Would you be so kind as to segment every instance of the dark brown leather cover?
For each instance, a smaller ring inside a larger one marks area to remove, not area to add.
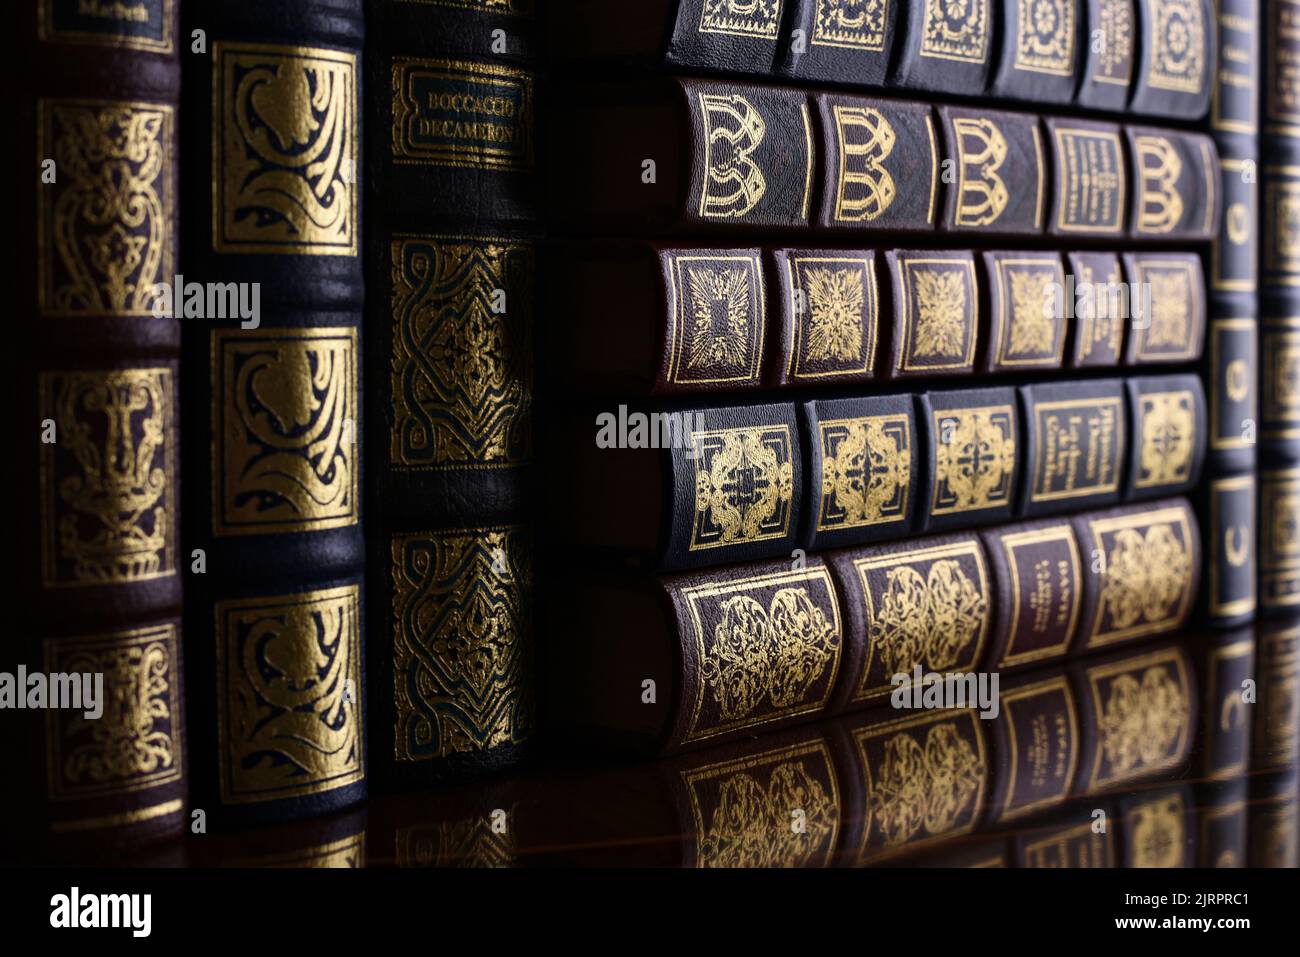
[[[1218,152],[1213,140],[1207,135],[1127,125],[1125,129],[1131,166],[1130,231],[1134,239],[1174,239],[1188,241],[1211,240],[1217,232],[1220,202]]]
[[[1069,799],[1080,760],[1080,733],[1075,695],[1064,672],[1050,671],[1009,681],[999,688],[997,721],[990,722],[991,786],[987,801],[986,824],[999,826],[1060,807]]]
[[[1032,372],[1060,368],[1063,362],[1067,334],[1066,280],[1059,252],[982,252],[985,321],[979,324],[984,339],[979,370],[985,374]]]
[[[1053,514],[1117,504],[1123,483],[1125,459],[1129,449],[1126,400],[1121,379],[1090,379],[1023,386],[1018,390],[1022,413],[1023,454],[1024,466],[1019,514],[1030,516]]]
[[[1130,320],[1125,355],[1125,365],[1140,365],[1190,362],[1200,358],[1204,347],[1206,312],[1206,293],[1200,256],[1192,253],[1163,252],[1159,253],[1127,253],[1123,255],[1124,270],[1130,293],[1129,310]]]
[[[955,182],[946,181],[944,210],[939,229],[952,233],[993,233],[1007,235],[1030,235],[1042,232],[1048,191],[1046,150],[1038,117],[1032,114],[1001,112],[977,108],[939,106],[937,110],[944,141],[943,153]]]
[[[1131,377],[1124,381],[1129,400],[1130,430],[1133,446],[1129,454],[1123,501],[1129,501],[1179,493],[1192,489],[1200,478],[1205,457],[1207,424],[1204,393],[1199,375]]]
[[[995,58],[995,44],[1002,30],[1002,5],[996,0],[979,0],[958,4],[945,3],[940,0],[918,0],[905,4],[900,14],[900,40],[891,78],[892,84],[900,87],[963,95],[979,94],[985,90]]]
[[[994,97],[1058,104],[1069,103],[1074,94],[1081,67],[1090,44],[1085,18],[1087,0],[1053,0],[1049,3],[1023,4],[1016,0],[1001,0],[1000,51],[988,92]]]

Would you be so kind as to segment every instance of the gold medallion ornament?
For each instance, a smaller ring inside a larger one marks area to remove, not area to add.
[[[1088,524],[1101,560],[1100,596],[1086,645],[1092,648],[1123,640],[1154,635],[1173,630],[1184,621],[1193,599],[1192,532],[1184,508],[1172,508],[1154,512],[1093,520]]]
[[[1018,0],[1018,16],[1019,30],[1016,40],[1015,69],[1060,76],[1071,76],[1073,72],[1077,7],[1078,0]]]
[[[978,63],[983,63],[987,57],[989,44],[991,0],[913,0],[925,4],[920,51],[922,57]]]
[[[99,371],[41,372],[38,381],[40,418],[55,421],[58,441],[41,445],[42,584],[48,588],[130,583],[175,575],[176,508],[175,385],[170,367]]]
[[[788,374],[791,379],[819,379],[867,373],[874,369],[878,307],[877,281],[871,259],[791,255],[787,262],[791,300],[788,306],[793,317],[794,342],[790,355]]]
[[[896,144],[896,134],[892,125],[880,111],[872,107],[835,104],[832,109],[835,124],[838,162],[836,197],[834,215],[835,222],[868,222],[876,220],[891,206],[898,193],[897,183],[885,164]]]
[[[169,105],[98,100],[41,99],[38,103],[38,156],[54,161],[58,180],[41,187],[38,208],[38,307],[42,316],[153,316],[156,283],[173,279],[176,253],[173,184],[175,157],[174,112]]]
[[[695,515],[689,547],[692,551],[780,538],[788,534],[793,510],[793,440],[788,425],[750,427],[691,433],[695,467]]]
[[[511,468],[526,463],[531,457],[532,344],[530,335],[535,265],[531,243],[489,237],[395,236],[391,243],[392,325],[390,465],[396,469],[446,471]]]
[[[766,122],[756,107],[740,94],[700,94],[699,98],[700,113],[705,125],[703,162],[705,173],[700,199],[699,215],[706,218],[744,218],[767,193],[767,180],[754,155],[766,136]]]
[[[765,296],[761,265],[756,255],[672,255],[668,260],[670,291],[671,348],[667,381],[682,384],[713,384],[755,381],[759,374],[765,331]]]
[[[1173,751],[1189,725],[1189,703],[1183,687],[1165,667],[1154,667],[1119,674],[1109,684],[1102,702],[1099,726],[1103,754],[1113,773],[1131,772],[1139,768],[1157,766]]]
[[[356,256],[358,249],[358,118],[356,54],[329,49],[219,41],[213,44],[213,250],[226,253]]]
[[[318,591],[216,602],[215,609],[220,785],[223,802],[241,804],[312,795],[355,784],[365,777],[361,659],[360,586],[350,585]]]
[[[956,226],[970,228],[986,226],[997,221],[1007,205],[1010,193],[998,172],[1007,158],[1008,146],[1004,135],[994,122],[985,118],[959,117],[952,120],[953,132],[958,154],[959,179],[957,192],[958,200],[955,221]]]
[[[885,49],[886,33],[886,21],[890,0],[816,0],[811,45],[836,47],[867,52],[881,52]]]
[[[293,329],[217,330],[212,333],[213,436],[213,531],[220,536],[320,530],[355,525],[358,520],[358,469],[357,450],[359,414],[357,329],[350,327],[313,327]]]
[[[46,713],[49,799],[57,801],[126,794],[179,781],[183,772],[183,732],[178,634],[173,623],[97,636],[46,640],[44,644],[44,666],[48,674],[103,674],[103,714],[97,719],[86,718],[81,710],[50,710]]]
[[[1205,81],[1205,35],[1206,25],[1200,0],[1145,0],[1148,7],[1148,21],[1152,29],[1152,35],[1149,39],[1149,56],[1147,66],[1147,81],[1154,88],[1192,94],[1200,93]]]
[[[1300,317],[1272,321],[1264,327],[1261,349],[1262,366],[1261,405],[1264,427],[1262,431],[1264,438],[1300,438]]]
[[[818,428],[822,454],[822,485],[817,527],[818,532],[900,522],[908,519],[908,491],[911,477],[913,444],[908,416],[900,414],[820,421]]]
[[[1058,261],[1039,259],[998,259],[996,278],[1002,303],[1001,336],[997,346],[996,364],[1006,366],[1059,365],[1065,345],[1065,325],[1052,310],[1056,290],[1065,289],[1064,271]]]
[[[975,281],[973,263],[961,260],[922,259],[901,259],[897,262],[903,291],[904,345],[900,359],[906,371],[962,368],[974,359],[975,340],[970,314],[975,295]]]
[[[395,535],[391,541],[395,724],[393,757],[400,763],[425,761],[465,752],[479,753],[525,741],[533,728],[532,641],[531,625],[532,551],[526,531],[512,527]]]
[[[781,18],[782,0],[704,0],[698,30],[702,33],[713,33],[775,41],[777,37]]]
[[[1127,816],[1131,835],[1132,857],[1131,866],[1138,868],[1167,868],[1183,866],[1186,843],[1186,811],[1181,797],[1176,795],[1144,801],[1130,809]]]
[[[995,406],[934,413],[935,467],[931,513],[937,515],[1004,507],[1010,503],[1017,461],[1015,411],[1010,406]]]
[[[1194,397],[1190,391],[1142,394],[1139,401],[1139,428],[1140,442],[1137,478],[1134,485],[1139,488],[1180,484],[1188,480],[1192,469],[1196,444],[1196,425]]]

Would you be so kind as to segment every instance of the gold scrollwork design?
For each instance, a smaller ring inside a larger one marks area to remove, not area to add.
[[[906,520],[912,464],[912,447],[910,423],[906,415],[889,415],[819,422],[822,450],[822,481],[818,531],[860,527]]]
[[[1182,159],[1168,138],[1155,135],[1142,135],[1135,138],[1137,161],[1141,182],[1141,210],[1139,216],[1138,231],[1147,234],[1164,234],[1173,229],[1183,218],[1184,205],[1178,186],[1183,166]]]
[[[691,433],[696,465],[695,500],[695,520],[689,547],[691,551],[782,537],[789,531],[793,505],[793,445],[788,425]]]
[[[1014,412],[1005,406],[935,413],[935,463],[933,515],[1000,507],[1009,503],[1017,460]]]
[[[1166,668],[1153,666],[1145,669],[1140,678],[1134,673],[1121,673],[1111,682],[1100,716],[1099,727],[1104,755],[1114,774],[1161,763],[1177,745],[1188,722],[1189,706],[1185,693]]]
[[[963,227],[981,227],[995,222],[1004,211],[1009,200],[1009,194],[1005,182],[997,172],[1006,160],[1008,145],[1004,135],[994,122],[986,118],[959,117],[952,120],[954,137],[956,141],[959,167],[958,202],[955,218],[956,225]]]
[[[896,134],[890,121],[877,109],[864,106],[847,106],[836,104],[832,110],[836,128],[838,165],[837,185],[834,218],[838,222],[869,222],[878,219],[892,204],[898,193],[897,182],[884,164],[891,154],[896,143]]]
[[[963,264],[957,263],[953,269],[915,269],[911,271],[917,312],[913,351],[917,357],[938,357],[961,358],[967,354],[969,331],[969,315],[967,276]]]
[[[1016,69],[1060,76],[1070,76],[1073,72],[1077,0],[1019,0],[1019,26],[1014,64]]]
[[[754,209],[767,193],[766,177],[754,154],[762,144],[766,133],[766,123],[758,109],[741,94],[699,94],[700,108],[705,127],[704,140],[704,182],[701,189],[699,214],[707,218],[742,218]]]
[[[1149,393],[1140,397],[1140,443],[1137,488],[1178,484],[1187,480],[1190,476],[1196,445],[1196,422],[1192,392]]]
[[[932,562],[924,574],[915,564],[901,564],[886,571],[885,586],[878,600],[874,600],[868,632],[869,645],[878,652],[887,675],[910,674],[918,663],[932,670],[944,670],[956,664],[962,652],[981,637],[987,624],[989,602],[983,588],[969,577],[958,560],[945,558]]]
[[[1118,530],[1106,551],[1100,602],[1110,630],[1127,630],[1137,626],[1164,626],[1176,619],[1190,576],[1190,554],[1170,523],[1151,524],[1144,532],[1135,528]]]
[[[886,19],[888,11],[889,0],[816,0],[816,4],[812,35],[810,42],[812,46],[829,46],[871,52],[882,52],[885,47]]]
[[[1149,0],[1152,31],[1147,80],[1153,88],[1193,94],[1199,93],[1203,86],[1205,67],[1205,25],[1201,0]]]
[[[987,771],[983,757],[958,730],[954,721],[930,726],[923,739],[909,731],[900,731],[886,740],[877,766],[872,769],[868,806],[872,827],[888,846],[900,845],[922,834],[939,835],[956,827],[977,794],[981,792]]]
[[[1009,341],[1006,352],[1008,357],[1055,356],[1058,347],[1057,334],[1059,327],[1048,307],[1053,284],[1058,282],[1057,269],[1053,267],[1046,269],[1007,269],[1010,296],[1009,323]]]
[[[920,51],[922,57],[978,63],[983,63],[988,52],[991,0],[923,0],[925,6]]]
[[[698,29],[702,33],[713,33],[775,41],[777,37],[781,18],[782,0],[704,0]]]

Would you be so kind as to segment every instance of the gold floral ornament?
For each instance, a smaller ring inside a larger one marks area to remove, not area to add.
[[[936,413],[936,465],[933,513],[940,514],[999,507],[1009,502],[1012,477],[1016,467],[1016,443],[1014,431],[1013,414],[1010,409],[992,408],[966,410],[950,413]]]
[[[913,274],[917,308],[917,322],[914,351],[916,356],[937,356],[965,358],[967,342],[967,290],[964,271],[956,270],[928,270],[916,270]]]
[[[358,219],[357,142],[357,55],[328,49],[273,45],[217,42],[213,52],[216,124],[213,146],[213,247],[217,252],[356,256]]]
[[[1184,269],[1167,271],[1147,270],[1143,276],[1150,284],[1150,324],[1145,343],[1152,347],[1172,346],[1177,347],[1185,346],[1189,337],[1191,302],[1191,287],[1188,272]]]
[[[42,499],[43,585],[50,587],[136,582],[175,574],[175,451],[167,438],[175,417],[172,371],[168,368],[42,373],[39,381],[41,414],[58,422],[60,442],[42,446]]]
[[[1020,70],[1056,75],[1069,75],[1073,67],[1076,11],[1077,0],[1019,0],[1019,27],[1014,67]]]
[[[1049,294],[1056,279],[1052,272],[1040,270],[1008,270],[1011,303],[1009,356],[1031,356],[1055,353],[1057,325],[1048,308],[1050,301]]]
[[[53,158],[58,170],[58,181],[41,187],[38,230],[38,305],[43,316],[152,316],[155,302],[154,285],[164,278],[170,281],[175,262],[173,191],[174,136],[172,108],[163,105],[92,100],[51,100],[39,101],[39,156]]]
[[[913,565],[902,565],[887,571],[885,588],[869,624],[868,634],[870,647],[878,651],[887,674],[910,673],[918,663],[932,670],[943,670],[956,664],[962,652],[983,633],[988,613],[988,602],[983,590],[970,579],[956,560],[942,559],[932,563],[925,575]]]
[[[1141,803],[1130,811],[1130,823],[1134,853],[1133,866],[1141,868],[1165,868],[1181,866],[1185,847],[1185,810],[1180,797],[1162,797]]]
[[[911,477],[912,457],[909,423],[906,416],[878,416],[859,419],[825,421],[819,424],[823,449],[822,468],[822,499],[818,530],[856,527],[900,520],[906,517],[908,489]]]
[[[1190,392],[1144,394],[1140,400],[1141,447],[1139,454],[1139,473],[1135,485],[1142,487],[1176,484],[1187,480],[1190,475],[1195,447],[1196,424],[1193,408],[1193,398]]]
[[[690,546],[691,550],[723,546],[781,537],[788,532],[792,508],[793,485],[792,442],[787,426],[734,429],[691,434],[696,458],[695,518]]]
[[[698,30],[703,33],[716,33],[776,41],[781,17],[782,0],[704,0]]]
[[[1144,671],[1140,680],[1132,673],[1120,674],[1111,684],[1100,718],[1100,729],[1104,754],[1114,772],[1124,772],[1146,765],[1154,765],[1167,757],[1178,741],[1188,720],[1188,702],[1180,686],[1165,668],[1151,667]]]
[[[816,6],[811,45],[839,47],[854,50],[883,52],[885,40],[885,20],[890,0],[816,0]]]
[[[744,269],[718,269],[688,266],[686,276],[691,296],[691,330],[686,366],[692,369],[720,368],[726,370],[748,364],[748,353],[751,340],[751,290],[749,272]]]
[[[1200,92],[1204,78],[1204,64],[1205,23],[1200,0],[1152,0],[1152,46],[1148,69],[1148,81],[1152,87],[1174,91],[1195,94]]]
[[[700,663],[701,676],[712,693],[724,720],[747,717],[765,701],[778,710],[801,703],[838,651],[839,635],[836,625],[812,602],[804,588],[790,587],[777,589],[767,608],[748,595],[735,595],[721,602],[721,619],[713,630],[713,640]]]
[[[717,782],[716,804],[700,837],[698,866],[714,868],[794,866],[809,861],[810,856],[820,850],[836,829],[838,810],[833,799],[819,781],[809,773],[803,760],[781,762],[769,771],[766,782],[759,779],[765,768],[733,772]],[[803,811],[803,829],[791,827],[793,810]],[[690,796],[699,816],[699,796],[696,788]]]
[[[1109,617],[1112,630],[1129,628],[1139,623],[1157,624],[1167,622],[1175,615],[1190,573],[1190,555],[1169,524],[1161,523],[1150,526],[1144,534],[1134,528],[1122,529],[1116,535],[1106,557],[1101,594],[1101,603]]]
[[[920,51],[922,57],[981,63],[985,60],[988,50],[990,0],[912,0],[926,3]]]
[[[809,319],[807,355],[810,360],[860,360],[863,347],[862,327],[865,298],[862,270],[856,269],[812,268],[807,271]]]
[[[872,823],[887,845],[898,845],[921,834],[937,835],[954,828],[976,794],[981,790],[986,771],[983,759],[950,721],[930,727],[923,743],[909,731],[898,732],[885,742],[883,755],[877,767],[869,769],[870,789],[868,805]]]

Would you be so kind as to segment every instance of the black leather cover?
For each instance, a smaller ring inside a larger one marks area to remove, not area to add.
[[[1211,319],[1208,330],[1204,372],[1209,408],[1209,423],[1207,465],[1215,473],[1237,473],[1254,469],[1261,428],[1258,397],[1260,355],[1258,345],[1260,327],[1252,315],[1236,315],[1229,317]]]
[[[937,531],[993,524],[1010,519],[1014,513],[1023,449],[1016,395],[1012,388],[990,388],[965,391],[924,392],[917,396],[918,430],[925,455],[925,482],[917,499],[917,531]]]
[[[1203,592],[1201,608],[1208,619],[1220,625],[1241,624],[1253,618],[1256,609],[1258,492],[1256,475],[1253,471],[1237,474],[1210,474],[1205,481],[1199,497],[1205,538],[1205,572],[1207,580]]]
[[[1179,493],[1193,488],[1199,479],[1206,454],[1207,440],[1206,404],[1200,376],[1189,374],[1152,377],[1132,377],[1124,380],[1128,395],[1132,449],[1128,457],[1123,499],[1129,501]]]
[[[776,74],[800,80],[813,80],[862,87],[880,87],[885,85],[891,53],[900,33],[898,3],[828,3],[823,0],[788,0],[790,32],[777,54]]]
[[[991,96],[1027,101],[1060,104],[1070,103],[1089,44],[1089,35],[1084,18],[1088,0],[1052,0],[1048,3],[1024,4],[1016,0],[1001,0],[1000,53],[990,87]]]
[[[1300,11],[1288,0],[1262,0],[1262,131],[1266,137],[1273,137],[1294,142],[1300,137],[1300,86],[1294,66],[1300,53]],[[1262,155],[1271,155],[1266,149]]]
[[[700,69],[730,73],[757,75],[769,74],[780,49],[784,12],[780,2],[764,2],[748,4],[719,3],[714,0],[676,0],[671,34],[664,55],[664,61],[673,69],[690,71]],[[613,15],[607,28],[617,29],[618,15]]]
[[[1068,288],[1060,254],[1055,252],[998,251],[981,253],[985,298],[983,309],[986,319],[980,326],[984,340],[980,360],[980,371],[984,374],[1035,372],[1060,368],[1063,364],[1067,335],[1067,317],[1073,314],[1074,302],[1067,299]]]
[[[986,87],[995,58],[995,46],[1002,27],[1001,19],[1002,7],[998,0],[974,0],[961,4],[950,4],[935,0],[917,0],[903,5],[899,22],[901,38],[892,73],[892,83],[899,87],[962,95],[982,93]]]
[[[1135,113],[1194,120],[1204,117],[1208,109],[1217,58],[1215,20],[1210,0],[1137,0],[1139,44],[1130,107]]]
[[[1261,142],[1260,193],[1260,291],[1262,295],[1295,296],[1300,288],[1300,253],[1290,238],[1296,228],[1294,210],[1300,202],[1300,140],[1283,139],[1267,140]],[[1268,309],[1266,302],[1261,308]]]
[[[1257,289],[1260,243],[1260,170],[1256,141],[1252,138],[1220,136],[1216,138],[1219,148],[1219,174],[1217,183],[1221,196],[1222,213],[1211,253],[1209,276],[1210,291],[1216,295],[1253,294]]]
[[[1123,383],[1118,379],[1092,379],[1021,386],[1018,392],[1022,411],[1023,457],[1025,465],[1019,514],[1030,516],[1054,514],[1117,504],[1123,484],[1125,456],[1130,453],[1128,418]]]
[[[1099,110],[1123,110],[1128,100],[1133,76],[1138,64],[1136,0],[1086,0],[1087,42],[1082,45],[1082,73],[1075,99],[1076,105]],[[1101,44],[1093,43],[1098,31],[1105,42]]]
[[[1217,68],[1213,77],[1209,124],[1222,150],[1226,141],[1236,136],[1251,140],[1258,135],[1261,104],[1261,36],[1269,43],[1275,34],[1266,31],[1262,10],[1268,0],[1219,0],[1212,4],[1217,26]]]
[[[904,537],[910,529],[917,496],[919,459],[913,396],[905,394],[811,401],[804,404],[802,418],[806,433],[804,441],[811,465],[807,482],[807,504],[803,507],[805,548],[814,551],[861,544],[880,539]]]
[[[941,230],[953,233],[983,232],[1010,235],[1039,234],[1042,230],[1048,191],[1046,150],[1038,117],[1032,114],[1000,112],[974,108],[939,106],[938,113],[944,141],[943,155],[949,160],[955,181],[947,185]]]
[[[1128,253],[1123,256],[1124,270],[1129,290],[1129,327],[1125,352],[1125,365],[1182,364],[1199,359],[1203,352],[1205,337],[1206,296],[1201,257],[1193,253],[1166,252]]]
[[[1188,241],[1212,239],[1217,231],[1220,208],[1218,154],[1212,139],[1205,135],[1127,125],[1125,129],[1131,166],[1130,232],[1134,239],[1178,239]]]

